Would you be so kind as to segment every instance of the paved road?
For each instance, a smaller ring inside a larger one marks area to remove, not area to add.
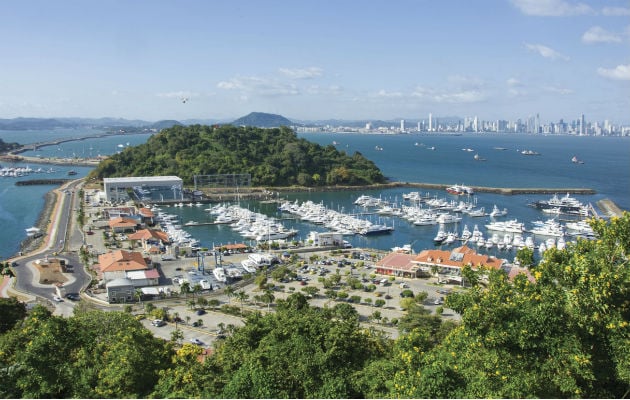
[[[75,193],[82,180],[76,180],[59,189],[60,195],[51,219],[48,235],[45,246],[37,251],[16,259],[18,265],[14,270],[16,274],[15,290],[36,296],[41,299],[52,300],[55,291],[53,285],[43,285],[38,283],[39,279],[36,276],[39,271],[32,265],[36,260],[57,254],[59,258],[65,259],[70,271],[70,281],[64,285],[67,293],[77,293],[88,285],[91,278],[85,271],[75,251],[65,252],[64,249],[78,249],[82,242],[82,234],[71,221],[72,209],[77,207],[80,200]],[[57,304],[62,314],[66,314],[72,302],[62,302],[68,304]],[[69,237],[70,243],[65,242]]]

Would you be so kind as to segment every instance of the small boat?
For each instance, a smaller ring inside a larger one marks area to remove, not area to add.
[[[477,154],[475,154],[473,158],[476,161],[487,161],[486,159],[481,157]]]
[[[28,236],[33,236],[40,232],[40,229],[36,227],[29,227],[31,228],[26,228],[26,232]]]
[[[435,150],[435,146],[430,146],[432,147],[427,147],[428,150]]]
[[[520,152],[522,153],[520,154],[525,155],[529,155],[533,156],[534,155],[539,155],[541,154],[537,152],[532,150],[524,150]]]
[[[584,162],[583,161],[578,159],[577,156],[573,156],[571,160],[573,162],[571,163],[584,164]]]
[[[383,147],[377,145],[376,147],[375,145],[375,150],[380,151],[384,150],[383,149]]]
[[[491,217],[499,217],[507,215],[508,211],[507,212],[507,208],[505,208],[502,210],[501,210],[495,205],[494,205],[492,210],[489,215]]]
[[[446,190],[449,194],[460,195],[472,195],[474,194],[474,190],[470,187],[456,184],[456,185],[451,186],[446,188]]]
[[[446,232],[444,230],[440,229],[436,235],[433,240],[436,245],[442,244],[442,242],[444,242],[446,240],[447,236]]]
[[[77,175],[77,172],[73,170],[71,170],[66,173],[70,176]]]

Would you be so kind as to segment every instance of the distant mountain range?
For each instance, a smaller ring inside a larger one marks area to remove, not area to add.
[[[363,128],[367,123],[371,123],[372,127],[376,128],[396,126],[400,125],[400,119],[388,120],[342,120],[338,119],[320,120],[291,120],[281,115],[258,112],[253,112],[247,115],[232,121],[216,119],[191,119],[179,121],[175,120],[164,120],[155,122],[140,120],[130,120],[118,118],[26,118],[0,119],[0,130],[38,130],[84,128],[117,129],[155,129],[159,130],[177,125],[223,125],[230,124],[236,126],[250,126],[264,128],[286,126],[344,126],[358,128]],[[445,123],[461,120],[461,118],[453,116],[446,117],[434,117],[435,120]],[[414,119],[406,119],[407,126],[412,127],[422,120]]]

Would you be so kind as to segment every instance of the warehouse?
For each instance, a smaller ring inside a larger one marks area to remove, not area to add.
[[[107,201],[114,202],[124,200],[128,197],[127,194],[128,189],[132,189],[138,198],[144,200],[174,200],[183,199],[183,180],[176,176],[150,176],[146,177],[131,177],[109,178],[104,178],[104,190]],[[160,197],[154,198],[156,196]]]

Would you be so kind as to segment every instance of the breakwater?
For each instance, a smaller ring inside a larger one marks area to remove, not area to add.
[[[289,187],[267,188],[268,191],[279,192],[325,192],[346,191],[369,190],[376,190],[396,188],[415,188],[422,189],[443,190],[452,185],[448,184],[425,183],[403,182],[392,182],[388,183],[360,186],[327,186],[311,188],[305,187]],[[476,186],[470,186],[475,192],[486,193],[493,193],[505,195],[536,194],[551,194],[564,193],[586,195],[591,195],[596,193],[595,189],[586,188],[507,188]]]
[[[14,182],[16,186],[21,186],[42,185],[61,185],[71,180],[69,179],[35,179],[31,180],[27,180]]]

